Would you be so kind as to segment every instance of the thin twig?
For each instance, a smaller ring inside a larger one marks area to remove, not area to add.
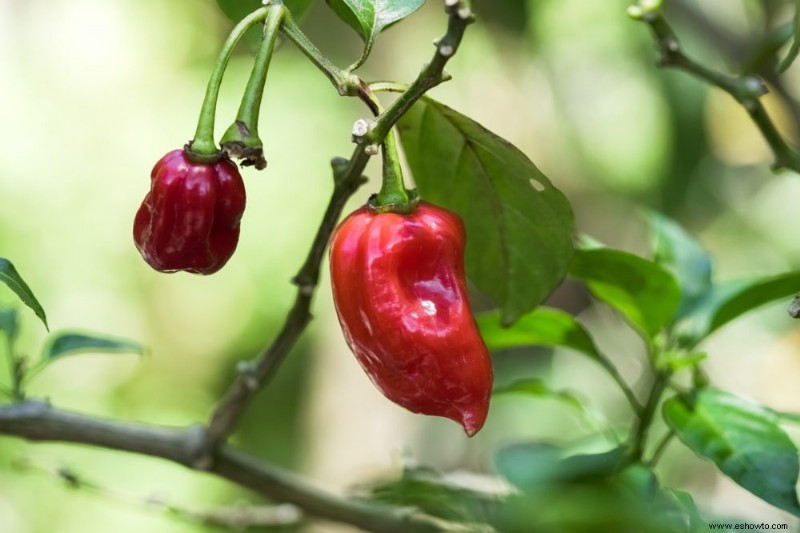
[[[347,201],[364,181],[362,173],[374,150],[384,139],[398,119],[428,90],[445,80],[444,67],[458,48],[467,25],[472,22],[473,16],[468,1],[445,0],[449,20],[447,32],[437,43],[434,57],[422,70],[419,76],[393,104],[376,118],[367,132],[360,138],[349,161],[338,159],[333,161],[335,186],[329,204],[305,262],[293,281],[298,287],[294,303],[278,335],[266,351],[254,362],[240,365],[239,374],[216,407],[207,428],[204,454],[207,460],[212,460],[214,447],[220,444],[232,433],[243,413],[256,394],[275,373],[311,319],[310,305],[319,280],[320,266],[331,235]],[[325,65],[324,70],[335,84],[340,77],[330,65]],[[369,87],[364,84],[362,90],[369,91]],[[300,41],[296,32],[291,33]]]
[[[435,42],[436,51],[430,62],[425,65],[417,78],[376,120],[370,131],[365,137],[366,143],[379,144],[386,136],[397,121],[429,90],[450,79],[450,75],[446,73],[444,69],[448,61],[457,51],[467,26],[475,20],[471,9],[470,2],[466,1],[445,0],[446,8],[449,15],[449,20],[446,34]]]
[[[661,55],[660,66],[682,70],[726,92],[739,102],[748,113],[772,150],[775,158],[773,170],[789,169],[800,173],[800,155],[788,145],[781,135],[761,102],[760,97],[767,93],[766,85],[755,75],[732,76],[711,69],[695,61],[683,53],[681,45],[674,31],[664,18],[659,3],[653,2],[642,3],[628,9],[631,16],[648,24]]]
[[[668,371],[662,371],[657,374],[641,414],[631,437],[632,441],[632,454],[634,459],[638,461],[641,460],[645,450],[648,432],[664,392],[669,384],[671,375]]]
[[[762,76],[787,105],[795,123],[800,124],[800,106],[795,98],[788,90],[782,78],[776,71],[777,59],[776,54],[792,37],[794,30],[794,24],[790,22],[771,28],[755,38],[741,37],[722,25],[714,23],[697,10],[695,6],[689,5],[683,0],[671,0],[665,8],[667,12],[681,19],[691,31],[712,45],[737,72],[745,74],[753,73]]]
[[[675,431],[671,428],[666,435],[662,439],[658,444],[655,449],[652,456],[649,461],[648,460],[646,465],[653,469],[657,464],[670,443],[675,436]]]
[[[635,414],[635,415],[640,416],[642,415],[644,408],[637,398],[633,391],[613,364],[606,356],[602,355],[598,359],[601,365],[617,384],[623,393]]]
[[[27,400],[20,403],[0,407],[0,434],[19,437],[31,441],[63,442],[88,445],[165,459],[195,470],[201,470],[197,458],[202,453],[203,433],[199,428],[174,428],[99,418],[56,409],[46,402],[35,400]],[[347,523],[366,530],[404,533],[408,531],[436,532],[444,530],[443,525],[411,508],[395,507],[340,497],[312,486],[295,474],[266,463],[228,444],[217,449],[215,460],[207,472],[235,483],[273,501],[293,504],[310,516]]]
[[[326,58],[306,35],[302,32],[288,12],[281,27],[282,33],[299,48],[302,53],[330,80],[341,96],[355,96],[361,99],[376,116],[379,112],[370,95],[368,87],[359,76],[351,72],[340,69]]]

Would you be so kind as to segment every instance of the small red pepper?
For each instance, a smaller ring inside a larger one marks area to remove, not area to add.
[[[387,398],[413,412],[450,418],[463,426],[469,437],[481,429],[487,416],[493,376],[489,354],[476,326],[468,301],[464,270],[465,228],[457,214],[422,201],[411,214],[374,214],[366,206],[354,212],[339,225],[332,238],[330,261],[334,302],[347,343],[370,378]]]
[[[170,152],[157,162],[151,173],[151,187],[136,215],[134,222],[134,241],[143,258],[155,269],[163,272],[186,271],[201,274],[210,274],[217,271],[229,260],[237,246],[241,219],[246,203],[245,187],[237,167],[230,161],[224,158],[212,163],[200,163],[192,161],[184,150],[179,149]]]

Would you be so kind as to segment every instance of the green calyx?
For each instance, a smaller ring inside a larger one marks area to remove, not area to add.
[[[201,145],[201,151],[197,151],[196,145],[199,144],[195,141],[190,141],[182,148],[190,161],[197,163],[210,164],[215,163],[221,159],[224,154],[214,146],[212,151],[206,148]]]
[[[222,138],[221,143],[222,149],[230,158],[240,160],[242,166],[253,166],[258,170],[266,169],[267,163],[263,150],[263,144],[257,132],[249,128],[246,123],[237,119],[226,131]]]
[[[260,110],[267,74],[280,28],[286,14],[286,10],[280,1],[274,0],[269,4],[264,26],[263,38],[256,57],[251,75],[249,79],[240,105],[236,120],[229,126],[222,138],[221,145],[226,154],[233,158],[240,159],[243,166],[253,166],[259,170],[265,168],[267,163],[263,153],[263,144],[258,134],[258,123]]]
[[[371,197],[368,203],[370,211],[377,214],[390,212],[404,214],[409,214],[415,210],[420,200],[419,195],[416,189],[410,190],[405,188],[394,129],[386,137],[382,146],[383,166],[382,185],[380,191]]]
[[[410,214],[416,209],[421,199],[417,189],[405,189],[406,198],[399,202],[393,202],[379,199],[379,194],[372,194],[368,200],[367,205],[370,212],[374,214],[396,213],[399,214]]]

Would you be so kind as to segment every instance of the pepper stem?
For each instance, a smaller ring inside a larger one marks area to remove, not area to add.
[[[252,72],[247,84],[236,119],[226,131],[222,138],[221,143],[223,149],[229,156],[244,160],[241,165],[247,166],[251,165],[260,170],[266,167],[266,161],[263,154],[263,144],[258,134],[258,125],[260,109],[268,70],[281,24],[287,11],[280,1],[273,0],[268,8],[262,41],[257,54]]]
[[[410,190],[405,188],[394,129],[392,129],[386,137],[382,146],[382,160],[383,166],[382,185],[380,190],[369,202],[370,209],[374,212],[379,213],[391,212],[405,214],[413,212],[419,202],[419,197],[416,189]]]
[[[186,146],[185,150],[190,159],[197,162],[215,162],[221,156],[214,140],[214,129],[216,106],[222,79],[229,60],[236,45],[240,39],[249,28],[266,17],[269,11],[267,7],[261,7],[244,18],[235,26],[226,40],[220,52],[209,80],[201,110],[194,139]]]

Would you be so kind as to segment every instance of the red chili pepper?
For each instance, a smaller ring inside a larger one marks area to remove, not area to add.
[[[489,354],[474,321],[468,300],[464,271],[465,230],[461,219],[455,214],[439,207],[422,202],[411,214],[374,214],[366,207],[359,209],[342,222],[333,235],[330,258],[334,302],[347,343],[370,378],[388,399],[416,413],[447,417],[461,424],[469,437],[481,430],[487,416],[493,375]]]
[[[170,152],[157,162],[151,173],[151,191],[146,195],[134,221],[134,241],[144,259],[156,270],[166,272],[183,270],[200,274],[210,274],[220,269],[230,258],[237,246],[241,219],[246,203],[244,184],[236,166],[225,158],[213,163],[197,163],[190,160],[185,151],[178,149]]]

